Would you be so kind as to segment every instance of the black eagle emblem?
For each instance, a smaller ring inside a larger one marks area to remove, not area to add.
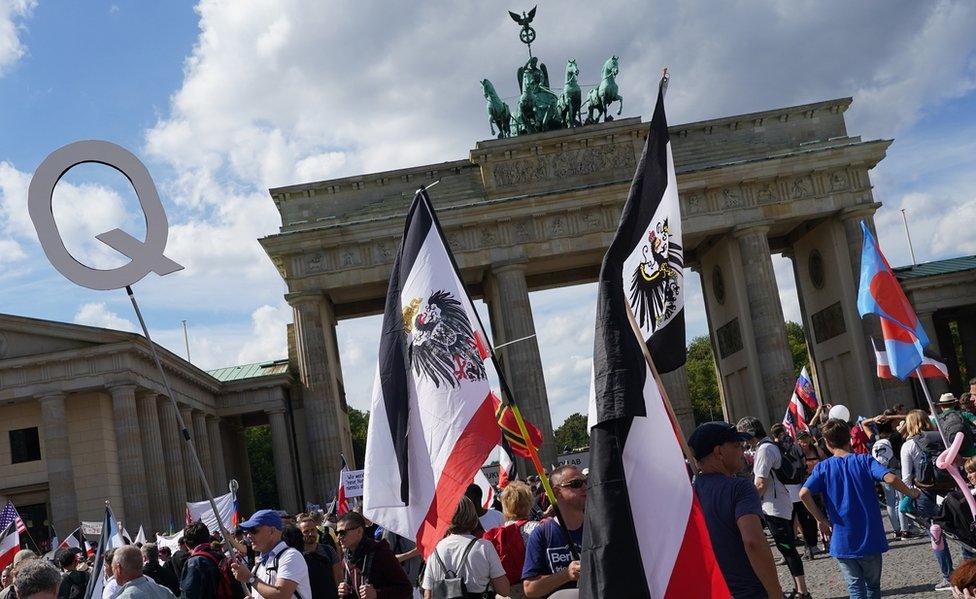
[[[672,240],[668,224],[668,219],[664,219],[648,232],[647,242],[642,246],[642,260],[633,273],[630,290],[630,302],[641,329],[649,329],[652,335],[660,325],[668,321],[677,310],[677,302],[680,289],[679,277],[683,267],[682,246]]]
[[[412,329],[413,339],[408,349],[410,361],[417,376],[426,376],[439,388],[441,383],[457,388],[462,380],[476,381],[486,379],[486,370],[477,346],[470,322],[462,304],[447,291],[440,290],[433,293],[421,311],[419,298],[415,300],[403,311],[408,334]]]

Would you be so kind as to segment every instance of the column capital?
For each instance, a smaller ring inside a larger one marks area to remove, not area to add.
[[[528,259],[522,259],[520,260],[513,260],[496,263],[492,263],[490,268],[492,273],[499,274],[512,271],[523,272],[526,270]]]
[[[746,236],[755,235],[765,235],[769,232],[772,221],[760,221],[746,225],[742,225],[734,227],[731,232],[732,236],[738,239]]]
[[[273,407],[267,408],[263,411],[268,415],[281,414],[285,414],[286,410],[284,406],[277,406]]]
[[[219,424],[221,420],[220,416],[216,414],[205,414],[205,417],[208,423],[212,423],[215,422]]]
[[[880,202],[872,202],[870,203],[860,204],[842,209],[839,214],[841,220],[848,220],[866,218],[872,217],[875,213],[882,205]]]
[[[130,394],[134,396],[139,388],[139,386],[135,384],[127,382],[119,382],[117,383],[110,383],[106,385],[106,388],[114,398],[118,395],[128,395]]]
[[[39,393],[37,396],[38,400],[42,403],[54,401],[64,401],[68,395],[62,391],[54,390]]]
[[[320,303],[326,301],[326,296],[323,290],[314,290],[312,291],[304,291],[287,293],[284,297],[287,303],[294,308],[301,304],[310,303]]]

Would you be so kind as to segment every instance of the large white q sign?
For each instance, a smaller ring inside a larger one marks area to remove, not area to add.
[[[133,284],[152,271],[162,276],[185,268],[163,255],[168,237],[168,221],[153,181],[147,169],[135,155],[118,145],[106,141],[89,140],[75,142],[62,147],[50,154],[36,170],[29,186],[28,199],[28,210],[43,250],[54,267],[64,276],[78,285],[94,289],[105,290],[121,288]],[[53,215],[52,197],[55,186],[68,170],[83,163],[98,163],[114,168],[123,174],[132,184],[144,213],[146,225],[146,238],[144,242],[117,228],[100,234],[95,238],[130,258],[129,263],[113,269],[94,269],[78,262],[66,249]]]

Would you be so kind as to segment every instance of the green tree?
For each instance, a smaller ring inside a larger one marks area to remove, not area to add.
[[[686,371],[690,396],[696,423],[722,419],[722,411],[714,360],[709,337],[704,335],[693,338],[688,348]]]
[[[272,454],[271,432],[269,425],[246,427],[245,434],[248,458],[250,465],[252,482],[256,509],[273,508],[278,508],[280,503],[276,485],[276,480]]]
[[[587,422],[587,417],[580,413],[574,413],[567,417],[565,421],[555,430],[554,435],[557,452],[560,453],[566,448],[574,449],[589,446],[589,438]]]
[[[366,441],[369,418],[369,411],[361,411],[349,406],[347,411],[354,452],[354,458],[356,462],[357,468],[362,468],[365,460]]]
[[[808,361],[807,345],[803,329],[801,325],[791,321],[786,322],[786,330],[788,343],[792,357],[793,363],[794,376],[799,376],[803,367],[807,365]]]

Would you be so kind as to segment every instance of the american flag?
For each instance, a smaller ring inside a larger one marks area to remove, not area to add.
[[[11,501],[8,501],[4,508],[0,514],[0,531],[5,530],[8,525],[12,522],[15,522],[17,531],[20,534],[26,533],[27,529],[22,519],[19,515]]]

